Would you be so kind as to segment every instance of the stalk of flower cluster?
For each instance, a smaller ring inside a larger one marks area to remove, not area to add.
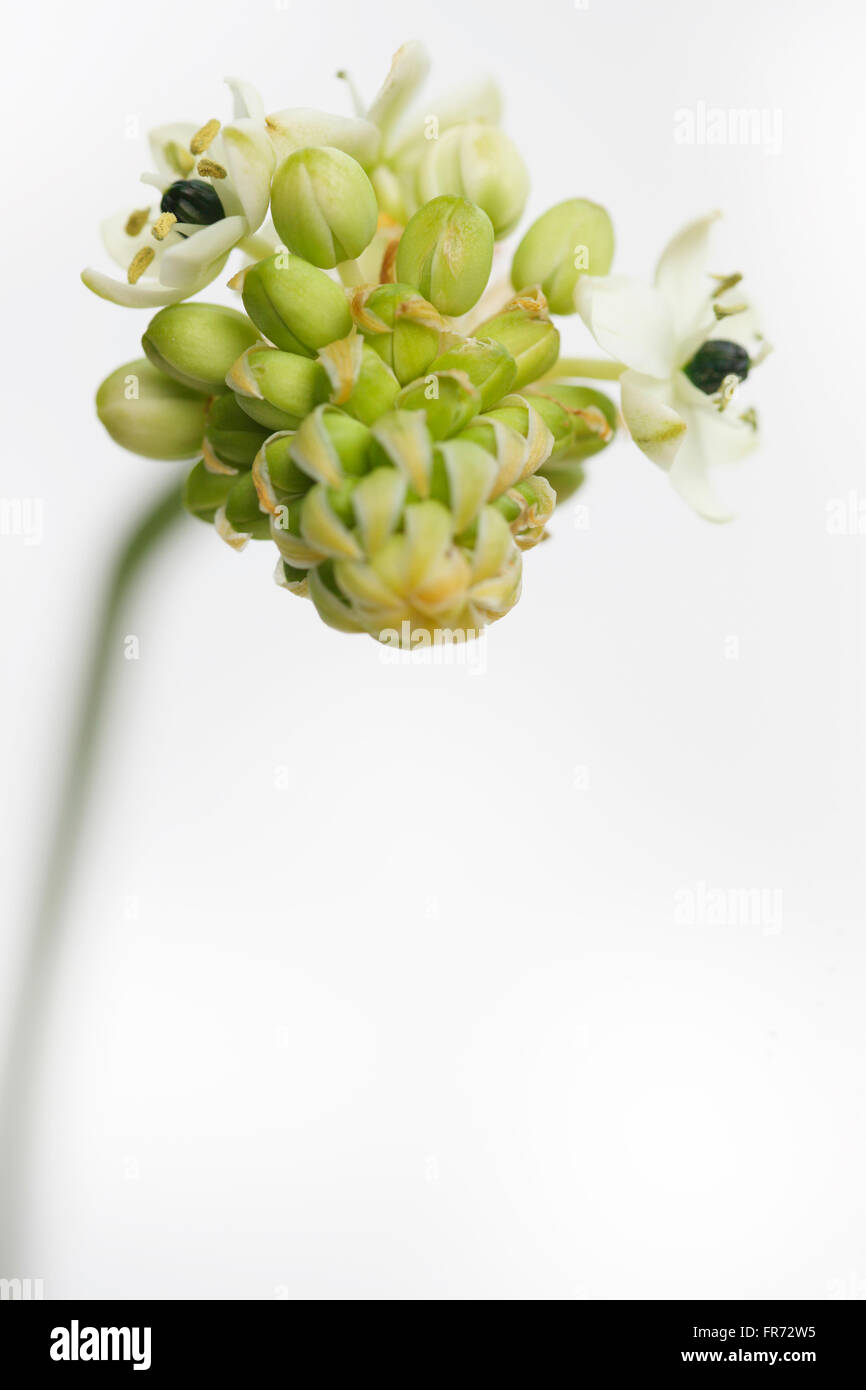
[[[607,380],[618,380],[626,370],[625,365],[608,359],[602,359],[562,356],[557,361],[553,368],[540,379],[545,380],[551,378],[573,378]]]
[[[122,618],[130,596],[156,550],[184,513],[181,482],[175,480],[134,524],[120,550],[108,579],[94,633],[71,742],[71,750],[50,836],[33,923],[27,938],[27,952],[6,1054],[6,1070],[0,1086],[0,1270],[18,1269],[23,1202],[32,1130],[31,1099],[39,1092],[36,1082],[44,1060],[45,1025],[62,935],[63,915],[102,733],[108,713],[110,688]]]

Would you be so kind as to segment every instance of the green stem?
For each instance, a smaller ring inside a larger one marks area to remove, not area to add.
[[[555,366],[546,374],[544,379],[572,377],[606,380],[618,380],[627,369],[625,365],[612,360],[574,357],[560,357]]]
[[[337,264],[337,271],[344,286],[348,288],[353,288],[366,283],[358,260],[347,260]]]
[[[106,713],[122,618],[130,595],[156,547],[183,513],[181,484],[175,481],[131,528],[110,573],[91,647],[90,658],[72,733],[71,750],[45,858],[45,867],[31,932],[25,946],[25,959],[9,1038],[0,1104],[0,1274],[13,1277],[28,1273],[19,1263],[22,1196],[28,1172],[31,1134],[31,1102],[41,1070],[47,1012],[63,926],[63,914]]]
[[[279,244],[275,244],[269,237],[254,233],[245,237],[238,242],[238,248],[254,262],[259,261],[273,255],[281,249]]]

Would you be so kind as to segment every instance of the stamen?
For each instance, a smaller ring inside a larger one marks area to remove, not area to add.
[[[757,414],[754,407],[750,407],[740,415],[740,419],[754,430],[758,429],[758,421]]]
[[[148,220],[150,209],[147,208],[133,211],[128,218],[124,229],[126,234],[132,237],[139,235]]]
[[[740,377],[734,373],[726,375],[722,382],[716,397],[719,412],[723,412],[728,407],[733,399],[740,384]]]
[[[215,138],[222,126],[217,119],[212,118],[194,134],[190,141],[189,149],[193,155],[197,156],[203,154]]]
[[[164,240],[171,230],[173,226],[178,220],[174,213],[168,212],[163,212],[156,220],[152,228],[152,234],[155,239],[159,241]]]
[[[713,310],[715,318],[719,321],[727,317],[741,313],[747,310],[748,305],[744,303],[729,306],[713,303]]]
[[[218,179],[223,179],[227,177],[227,172],[225,168],[214,161],[202,158],[198,163],[197,172],[204,177]]]
[[[156,256],[152,247],[146,245],[138,251],[129,266],[127,273],[128,283],[132,285],[136,283]]]
[[[194,168],[195,161],[189,152],[176,141],[170,141],[165,148],[165,155],[169,162],[180,175],[185,176]]]
[[[741,273],[737,272],[729,275],[712,275],[711,278],[715,280],[717,285],[716,289],[713,291],[712,298],[717,298],[741,282],[743,278]]]

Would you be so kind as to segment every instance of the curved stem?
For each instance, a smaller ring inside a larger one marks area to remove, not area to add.
[[[358,260],[348,260],[338,263],[336,269],[345,288],[354,288],[365,283],[365,279]]]
[[[44,875],[29,938],[25,946],[25,958],[11,1025],[0,1106],[0,1276],[18,1278],[28,1273],[13,1264],[20,1250],[21,1199],[29,1159],[30,1099],[39,1073],[46,1015],[63,923],[63,910],[84,817],[109,694],[119,626],[129,596],[155,547],[182,514],[182,484],[176,480],[133,526],[119,552],[109,578],[92,641],[90,657],[72,735],[72,744],[53,829],[47,844]]]
[[[273,255],[280,251],[281,246],[266,235],[251,233],[238,242],[238,249],[250,258],[253,263]]]
[[[560,357],[556,364],[542,379],[573,377],[606,380],[618,380],[627,369],[625,365],[608,359],[602,359],[571,357]]]

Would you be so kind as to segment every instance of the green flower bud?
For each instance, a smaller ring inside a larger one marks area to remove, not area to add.
[[[195,302],[182,302],[161,309],[151,321],[142,339],[144,351],[154,366],[190,388],[209,393],[220,393],[226,390],[225,378],[234,361],[259,338],[258,332],[245,315],[231,308]]]
[[[113,440],[122,447],[145,457],[168,460],[190,458],[200,452],[206,424],[207,398],[163,374],[143,357],[118,368],[103,381],[96,394],[96,406],[99,419]]]
[[[517,370],[512,389],[516,391],[553,368],[559,356],[560,334],[547,316],[547,306],[543,295],[537,294],[516,297],[501,313],[486,321],[475,330],[479,337],[493,339],[501,343],[509,352],[517,364]]]
[[[331,344],[320,352],[318,360],[327,374],[331,384],[330,401],[363,423],[370,424],[391,408],[399,389],[399,384],[394,374],[378,354],[366,343],[361,335],[353,331],[348,337]]]
[[[396,398],[395,406],[398,410],[423,412],[430,436],[435,440],[446,439],[463,429],[481,408],[481,394],[465,372],[450,370],[431,374],[405,387]]]
[[[522,238],[513,260],[511,277],[515,290],[539,284],[547,298],[552,312],[565,315],[575,312],[574,290],[581,275],[605,276],[610,269],[614,250],[614,234],[610,218],[604,207],[584,199],[571,199],[554,206],[535,221]]]
[[[324,272],[301,258],[286,252],[279,252],[243,271],[242,297],[245,309],[260,332],[280,349],[303,355],[314,356],[317,350],[349,333],[352,321],[344,290]]]
[[[508,523],[519,549],[529,549],[544,538],[547,523],[552,516],[556,503],[556,494],[547,479],[539,473],[519,483],[506,494],[498,498],[494,504]]]
[[[457,316],[464,314],[477,302],[486,287],[492,264],[494,233],[490,218],[482,209],[460,197],[443,195],[427,203],[412,216],[399,242],[396,267],[398,280],[414,287],[442,313]]]
[[[299,355],[259,345],[243,353],[232,365],[225,380],[235,393],[242,408],[266,426],[275,419],[274,428],[293,428],[318,404],[327,399],[329,384],[327,374],[319,362]],[[270,412],[257,410],[255,402],[270,407]]]
[[[539,470],[555,490],[557,504],[564,502],[576,492],[585,479],[583,461],[604,449],[613,439],[616,429],[616,407],[608,397],[594,389],[562,382],[548,382],[528,393],[526,399],[549,423],[553,415],[566,416],[568,431],[559,433],[551,457]]]
[[[460,195],[481,208],[490,218],[497,239],[506,235],[518,222],[523,212],[529,190],[529,178],[525,163],[513,142],[498,126],[475,121],[451,127],[430,143],[418,168],[417,187],[419,200],[424,203],[440,195]]]
[[[316,266],[330,269],[342,261],[354,259],[368,246],[376,230],[378,215],[376,196],[367,175],[354,158],[335,148],[310,146],[293,152],[278,168],[271,188],[271,210],[276,230],[289,249]]]
[[[601,451],[612,441],[616,430],[616,406],[605,394],[595,389],[558,381],[549,381],[527,392],[527,399],[547,421],[552,414],[565,413],[569,423],[568,433],[558,436],[553,455],[554,459],[562,457],[585,459]]]
[[[183,499],[184,506],[194,516],[206,522],[213,522],[217,512],[223,505],[236,480],[235,476],[223,474],[217,475],[208,470],[203,461],[199,461],[188,475],[184,488]]]
[[[274,435],[263,445],[253,465],[253,476],[262,508],[274,515],[283,503],[303,496],[315,482],[323,482],[335,487],[341,486],[347,477],[360,476],[368,470],[371,439],[370,431],[361,423],[333,406],[321,405],[306,417],[298,431]]]
[[[402,386],[424,374],[432,364],[438,352],[443,321],[435,308],[410,286],[399,284],[386,284],[373,287],[361,287],[353,296],[351,308],[354,321],[369,345],[393,371]]]
[[[270,519],[260,508],[257,490],[251,473],[247,472],[236,479],[227,494],[224,505],[225,518],[232,530],[236,533],[258,539],[270,539]]]
[[[457,370],[465,372],[480,394],[481,410],[487,410],[511,390],[517,374],[517,364],[503,344],[495,340],[459,339],[433,362],[433,371]]]
[[[218,464],[229,466],[234,470],[249,468],[268,433],[267,428],[256,424],[240,406],[232,393],[228,392],[213,399],[208,411],[204,448],[212,471],[220,471]]]
[[[281,430],[292,430],[298,425],[298,418],[278,409],[266,401],[240,394],[236,394],[236,399],[238,404],[251,420],[263,427],[269,433]]]

